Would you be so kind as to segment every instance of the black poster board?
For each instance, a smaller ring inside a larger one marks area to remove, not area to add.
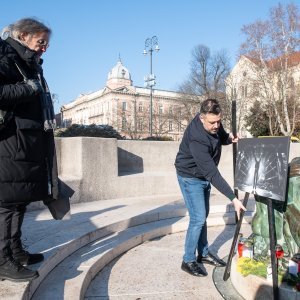
[[[236,169],[234,181],[234,186],[239,190],[272,199],[278,201],[285,201],[288,172],[288,167],[289,145],[290,147],[289,137],[272,137],[268,138],[255,138],[241,139],[238,144],[238,151],[236,161]]]
[[[250,192],[256,195],[262,196],[267,198],[270,246],[272,269],[273,291],[273,299],[277,300],[279,296],[278,293],[278,279],[277,264],[275,254],[275,244],[276,244],[273,201],[286,201],[286,196],[288,176],[288,165],[290,141],[290,137],[271,137],[269,138],[261,138],[241,139],[238,144],[238,151],[236,159],[235,177],[234,182],[236,188],[246,192],[244,197],[243,204],[246,208]],[[241,210],[240,219],[237,223],[233,240],[223,278],[225,282],[230,276],[230,272],[231,264],[244,214]]]

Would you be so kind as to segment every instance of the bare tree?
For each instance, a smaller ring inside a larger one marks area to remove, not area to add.
[[[190,100],[186,101],[187,99],[183,98],[182,103],[186,110],[186,114],[189,119],[193,117],[195,110],[199,112],[200,105],[203,100],[207,98],[215,98],[219,100],[222,106],[224,114],[224,121],[228,123],[230,119],[230,106],[225,97],[225,80],[230,71],[230,67],[229,58],[225,50],[222,50],[212,55],[209,48],[204,45],[196,45],[192,51],[192,58],[190,64],[190,73],[186,81],[179,86],[179,91],[188,95]],[[190,95],[195,95],[193,100]]]
[[[137,96],[131,101],[126,103],[126,108],[119,105],[114,113],[117,117],[113,125],[124,135],[128,138],[133,139],[137,139],[149,137],[150,107],[149,103],[143,103],[143,105],[137,105]],[[173,128],[174,116],[167,108],[162,106],[159,100],[154,98],[153,100],[152,115],[152,121],[153,137],[161,137],[167,135],[171,132],[173,132]]]
[[[297,94],[293,76],[295,72],[294,57],[295,53],[300,50],[300,16],[297,7],[293,4],[288,4],[283,7],[280,3],[277,7],[271,8],[269,20],[263,21],[257,21],[251,24],[243,26],[242,31],[246,36],[246,40],[241,46],[241,54],[246,55],[253,63],[253,71],[256,75],[252,80],[251,85],[261,103],[264,103],[271,121],[274,114],[282,135],[291,135],[294,131],[296,124],[296,117],[299,112],[299,92]],[[275,130],[274,129],[270,127],[271,133]],[[270,122],[270,126],[274,122]]]
[[[114,109],[113,114],[116,118],[112,120],[112,124],[120,133],[128,138],[134,139],[138,139],[144,136],[148,129],[146,123],[145,125],[146,119],[145,117],[146,113],[144,110],[140,112],[137,107],[137,100],[136,95],[132,101],[128,101],[124,107],[120,102]],[[140,124],[142,120],[143,124]]]
[[[176,121],[189,124],[194,117],[197,112],[199,112],[202,97],[199,96],[195,94],[194,95],[195,91],[193,89],[193,84],[192,86],[190,82],[183,82],[179,88],[179,93],[181,93],[181,99],[175,113],[174,118]]]

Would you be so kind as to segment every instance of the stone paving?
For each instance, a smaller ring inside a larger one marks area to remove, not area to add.
[[[0,299],[20,299],[24,300],[35,299],[39,300],[82,299],[76,291],[81,288],[77,281],[81,279],[77,272],[71,275],[72,280],[65,278],[65,271],[75,267],[75,263],[80,257],[66,265],[74,251],[98,239],[97,236],[103,236],[101,228],[108,228],[110,233],[121,231],[132,226],[140,225],[146,227],[156,221],[173,223],[177,230],[167,229],[167,233],[184,231],[187,227],[186,211],[182,199],[175,196],[152,198],[154,197],[118,199],[83,203],[72,205],[72,216],[70,220],[54,221],[47,210],[32,211],[26,212],[23,229],[23,238],[29,247],[29,252],[42,252],[45,256],[45,262],[29,267],[39,271],[40,277],[30,283],[16,283],[5,280],[0,283]],[[88,299],[201,299],[221,299],[214,285],[212,279],[212,268],[208,267],[209,276],[205,278],[196,278],[185,273],[180,269],[184,237],[184,233],[179,233],[152,240],[132,249],[120,257],[112,256],[113,261],[104,267],[89,288],[83,295]],[[220,194],[212,194],[211,208],[208,224],[215,226],[222,224],[233,224],[234,219],[233,208],[229,201]],[[209,227],[209,235],[212,250],[223,257],[228,254],[235,226]],[[57,277],[58,283],[54,288],[50,288],[48,279],[52,279],[50,275],[65,266],[64,272]],[[243,220],[250,220],[253,206],[250,201],[248,209],[249,217]],[[66,293],[57,293],[60,286]],[[70,296],[69,292],[77,294],[75,298]],[[176,222],[176,217],[182,220],[181,224]],[[201,290],[202,296],[198,296]]]
[[[152,240],[132,249],[123,255],[115,259],[104,268],[94,279],[91,283],[85,295],[85,300],[99,299],[136,300],[175,300],[180,299],[189,300],[202,299],[219,300],[223,299],[216,288],[212,276],[214,267],[205,265],[208,275],[207,277],[203,278],[194,277],[184,272],[180,269],[182,258],[185,232],[180,232]],[[222,258],[228,255],[235,229],[234,225],[210,227],[208,236],[210,244],[211,251],[218,254],[218,256]],[[243,224],[241,230],[246,237],[251,234],[251,226],[248,224]]]

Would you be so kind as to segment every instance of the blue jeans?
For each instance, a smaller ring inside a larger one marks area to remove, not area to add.
[[[208,252],[207,229],[207,225],[206,220],[208,216],[209,212],[209,200],[211,187],[210,182],[196,178],[181,177],[177,174],[179,185],[190,217],[188,229],[186,234],[185,245],[185,252],[183,258],[184,262],[191,262],[196,260],[196,248],[198,252],[198,255],[207,256]]]

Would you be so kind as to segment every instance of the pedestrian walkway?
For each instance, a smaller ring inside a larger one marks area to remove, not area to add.
[[[135,247],[141,244],[143,249],[149,240],[169,234],[186,230],[188,220],[183,202],[177,194],[169,196],[119,199],[80,203],[72,206],[72,216],[70,220],[55,221],[47,210],[31,211],[26,214],[23,229],[23,236],[25,244],[29,245],[29,252],[42,252],[45,256],[45,261],[41,264],[33,267],[39,271],[40,277],[29,283],[15,283],[8,281],[0,281],[0,299],[52,299],[82,299],[88,296],[91,290],[89,286],[93,278],[114,259],[119,256],[126,257],[123,253],[129,250],[134,251]],[[235,219],[232,204],[220,194],[212,194],[210,215],[208,222],[208,226],[218,226],[226,224],[234,224]],[[178,276],[187,276],[179,269],[181,256],[179,249],[178,256],[173,261],[175,270],[169,269],[170,278]],[[250,201],[245,222],[250,220],[254,209],[254,202]],[[123,281],[131,282],[136,286],[133,279],[129,279],[133,273],[128,271]],[[143,264],[153,263],[152,255],[144,257]],[[153,272],[146,273],[153,278],[159,279],[161,273]],[[161,264],[158,258],[154,260],[157,266]],[[162,246],[161,255],[167,252]],[[132,266],[136,271],[136,265],[131,261]],[[199,287],[190,283],[195,290]],[[188,276],[186,280],[196,280]],[[163,287],[164,277],[160,281]],[[144,276],[144,273],[140,272],[140,276]],[[179,244],[178,249],[183,248]],[[222,254],[226,254],[226,248]],[[143,269],[142,264],[138,267]]]
[[[213,266],[205,265],[208,276],[201,278],[192,276],[184,272],[180,268],[184,243],[185,232],[180,232],[151,240],[133,249],[123,255],[115,259],[104,268],[95,278],[91,283],[85,295],[85,300],[99,299],[134,300],[138,299],[149,300],[211,300],[219,300],[223,299],[217,289],[213,280]],[[235,228],[234,224],[233,225],[221,226],[209,227],[208,234],[209,241],[211,245],[210,249],[220,257],[228,256]],[[244,224],[241,229],[245,236],[250,235],[251,227],[249,224]]]

